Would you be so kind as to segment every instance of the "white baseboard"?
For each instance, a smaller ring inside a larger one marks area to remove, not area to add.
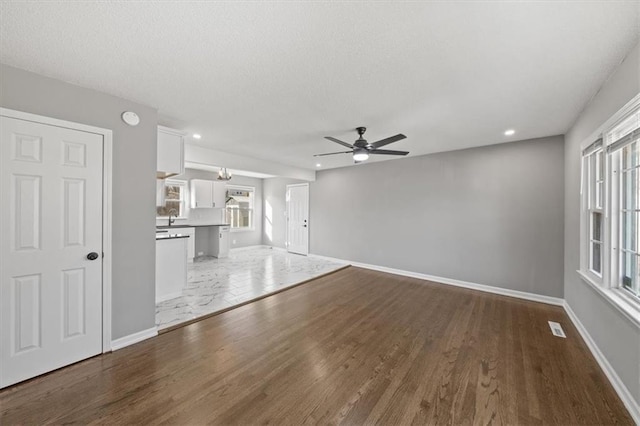
[[[276,251],[288,253],[288,250],[285,248],[268,245],[263,245],[262,247]]]
[[[612,385],[635,422],[640,425],[640,404],[636,401],[609,362],[602,353],[599,348],[577,316],[571,308],[569,304],[565,301],[563,305],[564,309],[590,350],[596,360]]]
[[[317,255],[309,255],[311,256],[328,260],[335,262],[347,263],[357,267],[404,276],[445,284],[496,294],[512,297],[559,306],[564,306],[564,299],[515,290],[475,283],[471,282],[436,276],[414,272],[392,268],[340,259]]]
[[[157,327],[153,327],[118,339],[111,341],[111,350],[115,351],[153,337],[158,335]]]
[[[262,248],[269,248],[269,246],[263,245],[250,245],[252,246],[247,246],[234,248],[230,248],[230,252],[238,252],[255,249]]]
[[[287,252],[287,249],[280,247],[278,247],[270,245],[262,245],[261,247],[268,249],[271,249],[275,251],[283,252]]]
[[[287,252],[287,249],[279,247],[268,245],[251,245],[253,246],[248,246],[235,248],[231,248],[230,251],[233,252],[238,252],[248,250],[263,248],[264,249],[271,249],[277,251],[283,252]]]

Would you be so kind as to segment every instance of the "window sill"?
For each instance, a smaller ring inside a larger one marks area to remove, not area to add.
[[[583,271],[578,270],[576,271],[582,280],[593,288],[606,300],[632,322],[636,327],[640,328],[640,303],[631,299],[632,296],[625,295],[622,289],[616,289],[606,288],[596,282]]]
[[[230,232],[235,233],[250,232],[255,231],[255,228],[230,228]]]

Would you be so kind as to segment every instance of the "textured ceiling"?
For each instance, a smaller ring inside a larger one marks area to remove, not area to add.
[[[367,138],[370,142],[402,132],[409,138],[385,148],[407,150],[416,155],[564,133],[611,72],[638,41],[640,2],[549,2],[189,2],[2,2],[0,8],[0,62],[157,107],[164,123],[202,134],[203,139],[191,142],[221,150],[308,168],[316,168],[312,154],[342,150],[340,146],[322,139],[327,134],[353,143],[357,126],[368,126]],[[323,168],[351,165],[350,155],[321,158]],[[507,127],[518,131],[510,139],[502,134]]]

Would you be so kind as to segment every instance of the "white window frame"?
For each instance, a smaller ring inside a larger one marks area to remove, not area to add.
[[[188,203],[185,201],[189,198],[187,196],[188,186],[188,182],[183,180],[165,179],[163,182],[163,191],[165,191],[166,186],[171,185],[178,186],[182,187],[180,200],[181,206],[179,214],[175,219],[186,219],[188,216],[187,208],[188,210]],[[164,216],[156,215],[156,219],[167,219],[169,216]]]
[[[233,185],[227,184],[225,190],[225,216],[230,226],[230,232],[246,232],[255,231],[255,216],[256,196],[256,192],[255,187],[251,186]],[[226,204],[227,192],[230,189],[234,190],[249,191],[251,194],[251,208],[249,209],[250,213],[250,227],[234,227],[228,217],[228,213]]]
[[[607,134],[622,121],[640,108],[640,93],[583,142],[580,151],[581,158],[580,215],[580,268],[577,272],[585,282],[591,285],[601,295],[640,328],[640,298],[620,286],[620,273],[621,251],[619,246],[621,229],[619,224],[620,182],[621,177],[620,164],[621,150],[607,152],[607,148],[613,141],[606,140]],[[582,155],[596,139],[603,139],[604,160],[603,209],[594,209],[588,200],[595,195],[594,188],[590,187],[588,158],[598,150]],[[602,259],[601,269],[602,273],[598,274],[590,268],[592,234],[591,215],[592,211],[602,211],[604,215],[601,232],[603,240],[601,247],[604,252]]]
[[[587,257],[585,261],[586,269],[592,274],[594,279],[601,283],[605,272],[605,221],[605,200],[606,194],[605,181],[607,156],[604,149],[600,147],[589,154],[583,157],[583,163],[586,194],[583,201],[586,212],[586,233],[588,236],[586,239],[587,247],[586,249]],[[592,221],[594,214],[600,214],[602,218],[600,233],[600,240],[595,239],[593,234],[593,223]],[[600,245],[600,271],[596,271],[592,265],[594,245]],[[598,171],[605,170],[598,177]],[[600,192],[598,194],[598,186],[601,185]],[[604,161],[605,165],[600,164]]]

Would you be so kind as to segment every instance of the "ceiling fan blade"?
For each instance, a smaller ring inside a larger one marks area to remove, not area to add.
[[[329,140],[344,146],[346,147],[353,148],[353,145],[347,143],[332,137],[328,136],[326,136],[325,139]]]
[[[402,134],[399,134],[394,136],[375,142],[370,145],[374,147],[375,148],[379,148],[381,147],[389,144],[406,138],[406,136]]]
[[[334,152],[330,153],[318,154],[314,155],[314,157],[325,156],[329,155],[342,154],[347,153],[351,153],[354,151],[345,151],[341,152]]]
[[[369,151],[369,154],[373,154],[392,155],[400,155],[404,156],[410,153],[406,151],[386,150],[375,149]]]

